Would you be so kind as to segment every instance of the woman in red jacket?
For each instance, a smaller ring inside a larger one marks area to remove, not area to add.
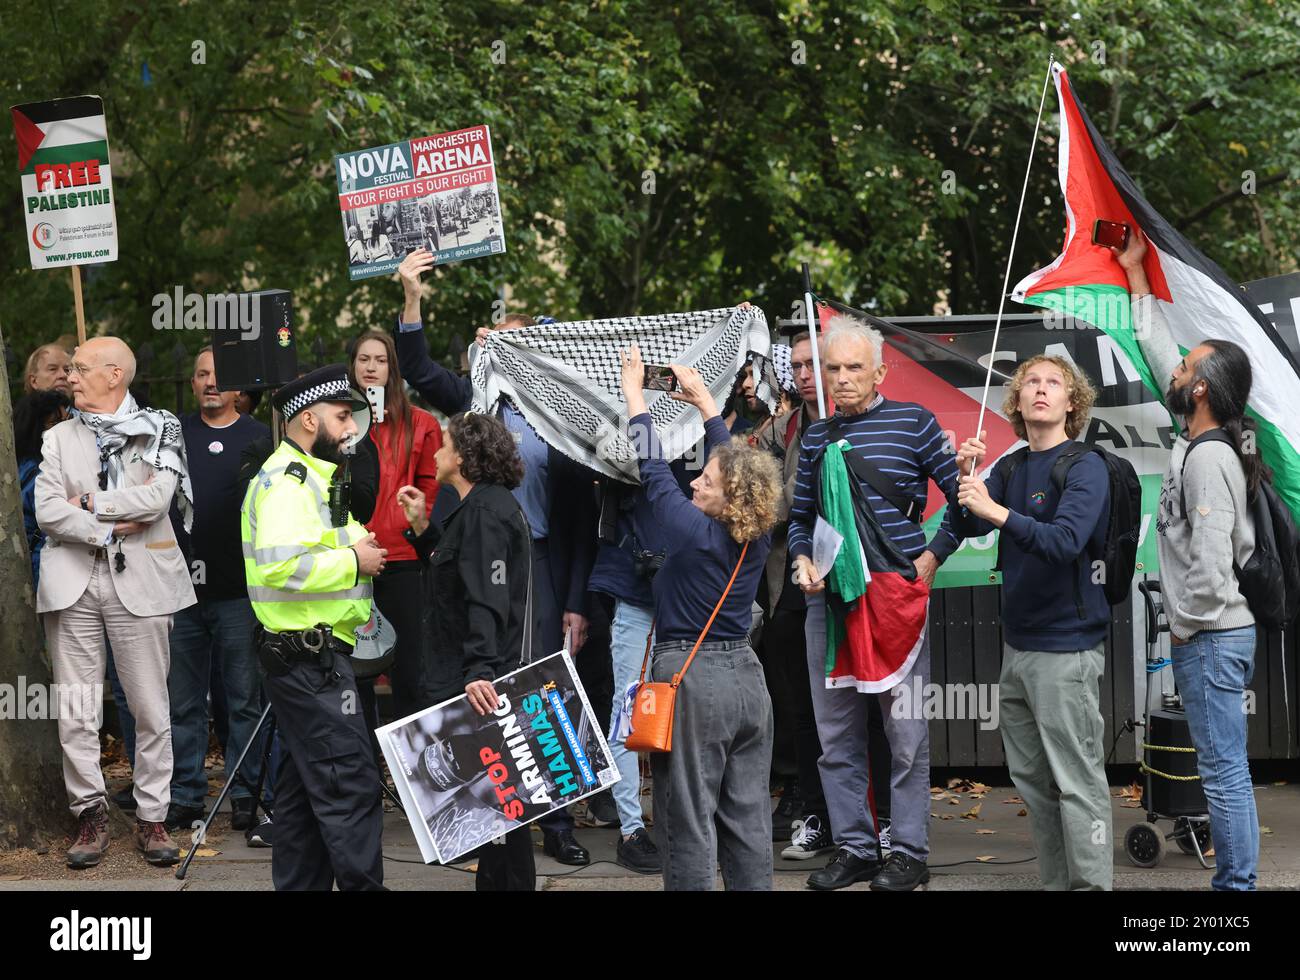
[[[411,484],[422,491],[430,507],[438,491],[436,454],[442,443],[441,425],[431,414],[411,405],[406,396],[392,339],[384,331],[368,330],[358,337],[352,347],[349,365],[352,382],[361,392],[370,387],[383,388],[383,421],[377,421],[380,412],[373,412],[368,437],[375,445],[380,470],[374,513],[366,526],[388,552],[385,571],[374,579],[374,599],[382,615],[392,623],[397,633],[396,657],[388,673],[396,718],[404,717],[430,705],[431,675],[424,611],[426,604],[422,565],[410,543],[401,534],[409,525],[397,498],[397,489]]]

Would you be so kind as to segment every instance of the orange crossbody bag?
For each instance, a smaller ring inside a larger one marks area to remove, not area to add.
[[[680,671],[673,675],[671,682],[646,682],[646,674],[652,649],[653,625],[647,639],[646,650],[631,719],[631,730],[625,741],[625,746],[629,751],[644,752],[670,752],[672,748],[673,723],[677,690],[732,587],[746,555],[748,546],[746,541],[730,579],[711,615]]]

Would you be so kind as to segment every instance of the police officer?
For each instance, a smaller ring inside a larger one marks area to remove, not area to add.
[[[355,644],[355,630],[371,616],[372,577],[383,570],[385,552],[348,512],[330,514],[330,485],[347,444],[360,433],[352,412],[367,410],[364,398],[349,385],[344,364],[320,368],[280,388],[272,402],[285,421],[285,437],[250,484],[240,516],[248,592],[260,625],[259,657],[268,674],[266,686],[286,752],[277,779],[272,877],[276,890],[329,890],[335,881],[341,890],[382,889],[382,811],[380,778],[360,706],[349,656]]]

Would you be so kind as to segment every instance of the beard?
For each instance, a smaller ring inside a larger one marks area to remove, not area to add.
[[[311,448],[311,454],[316,458],[339,465],[343,464],[342,439],[333,439],[323,430],[317,433]]]
[[[1189,417],[1195,413],[1195,405],[1191,393],[1192,384],[1190,382],[1179,389],[1171,383],[1166,395],[1166,404],[1170,411],[1178,416]]]

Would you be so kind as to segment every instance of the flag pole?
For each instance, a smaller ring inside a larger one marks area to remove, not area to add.
[[[1024,206],[1036,143],[1047,92],[1055,59],[1054,54],[1050,54],[1048,70],[1045,79],[1028,160],[1019,206],[1017,213],[1000,297],[1000,301],[982,396],[978,420],[974,436],[978,439],[982,428],[992,376],[994,360],[996,356],[1001,321],[1003,317],[1007,293],[1020,222]],[[975,461],[971,459],[970,468],[972,474],[975,469]]]
[[[809,265],[805,262],[802,266],[805,308],[805,313],[809,326],[810,345],[812,350],[813,370],[817,399],[819,418],[826,418],[826,403],[822,380],[819,353],[819,342],[820,338],[812,293]]]
[[[80,265],[72,265],[71,270],[72,282],[77,329],[78,341],[78,346],[86,344],[86,332]]]

